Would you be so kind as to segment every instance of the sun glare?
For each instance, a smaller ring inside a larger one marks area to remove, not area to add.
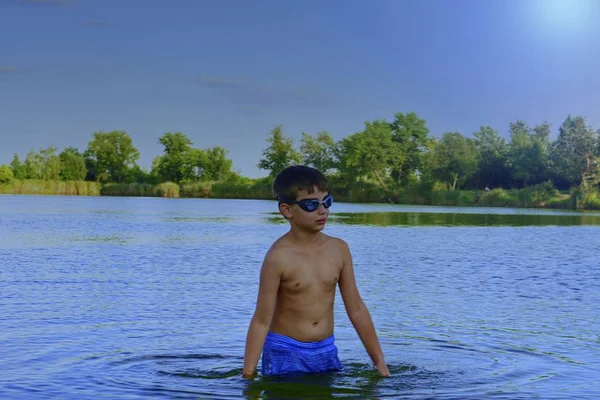
[[[545,26],[546,30],[577,31],[587,28],[595,9],[600,2],[597,0],[538,0],[534,2],[536,19]]]

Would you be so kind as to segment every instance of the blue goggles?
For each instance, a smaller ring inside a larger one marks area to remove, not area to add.
[[[305,199],[297,201],[296,200],[292,201],[288,201],[284,199],[279,200],[280,203],[295,204],[305,211],[309,212],[313,212],[318,209],[318,208],[322,203],[325,208],[329,208],[333,203],[333,197],[330,195],[326,195],[323,200],[313,199]]]

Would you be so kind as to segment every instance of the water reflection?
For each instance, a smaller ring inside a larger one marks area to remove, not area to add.
[[[329,219],[330,223],[337,223],[347,225],[401,226],[413,227],[422,226],[508,226],[512,227],[533,226],[579,226],[590,225],[595,226],[600,225],[600,215],[570,214],[495,214],[439,213],[417,212],[368,212],[344,213],[331,213]],[[270,216],[266,218],[269,222],[277,224],[287,222],[276,213],[269,213]]]

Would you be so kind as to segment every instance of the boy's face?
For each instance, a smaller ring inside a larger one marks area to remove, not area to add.
[[[329,196],[327,192],[323,192],[315,187],[314,192],[309,194],[305,191],[299,191],[296,198],[296,204],[291,204],[284,203],[280,205],[280,210],[285,217],[295,224],[305,229],[319,231],[323,229],[327,221],[329,210],[323,202],[313,211],[309,211],[302,208],[300,204],[297,203],[303,200],[315,200],[322,202],[329,199]],[[332,203],[327,202],[327,206]]]

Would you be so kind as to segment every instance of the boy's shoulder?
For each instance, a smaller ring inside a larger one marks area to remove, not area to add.
[[[327,241],[327,244],[332,246],[338,249],[343,251],[347,251],[349,250],[349,246],[347,242],[343,239],[339,237],[328,235],[322,234],[326,237]]]
[[[332,241],[334,245],[338,246],[344,249],[348,249],[349,247],[348,243],[343,239],[339,237],[331,236],[329,236],[330,240]]]
[[[289,239],[287,235],[283,235],[274,241],[266,253],[266,257],[270,260],[275,261],[289,258],[290,254],[304,250],[301,249]],[[349,246],[347,242],[341,238],[321,233],[323,240],[322,244],[327,247],[332,247],[343,252],[349,252]]]
[[[268,249],[265,255],[265,263],[274,264],[278,264],[284,262],[290,258],[290,254],[294,252],[295,248],[288,239],[285,234],[276,239],[271,245]]]

